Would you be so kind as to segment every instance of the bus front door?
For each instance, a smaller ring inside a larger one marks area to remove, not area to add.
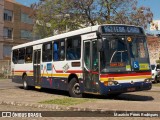
[[[97,40],[87,40],[89,41],[84,41],[84,46],[83,51],[84,49],[83,57],[84,65],[83,69],[84,73],[83,75],[84,81],[84,88],[85,92],[98,93],[99,93],[99,76],[98,72],[99,74],[98,59],[97,43]]]
[[[33,72],[35,84],[35,86],[40,86],[40,78],[41,74],[40,61],[41,55],[41,51],[39,48],[38,50],[34,50],[34,58],[33,62],[34,60],[33,65]]]

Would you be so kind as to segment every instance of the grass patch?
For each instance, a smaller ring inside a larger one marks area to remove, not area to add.
[[[63,105],[67,106],[80,104],[86,102],[91,101],[91,99],[79,98],[63,98],[59,99],[48,100],[44,101],[38,103],[47,104],[52,104]]]
[[[160,87],[160,83],[158,83],[154,84],[156,83],[152,84],[153,86]]]

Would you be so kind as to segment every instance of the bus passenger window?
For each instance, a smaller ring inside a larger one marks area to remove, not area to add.
[[[64,41],[61,41],[60,44],[60,54],[59,52],[60,56],[60,60],[64,60],[65,58],[65,45]]]
[[[25,58],[25,48],[21,48],[20,50],[19,48],[19,54],[18,57],[19,55],[18,60],[18,64],[24,64]]]
[[[27,47],[26,50],[25,63],[32,63],[32,57],[33,51],[33,47]]]
[[[63,61],[65,58],[65,41],[63,40],[58,40],[60,41],[55,41],[53,44],[53,60],[56,61]]]
[[[58,61],[59,60],[58,49],[58,43],[55,42],[53,46],[54,46],[53,53],[53,57],[54,55],[53,59],[54,61]]]
[[[79,60],[81,56],[81,39],[78,35],[78,37],[68,38],[67,41],[67,48],[66,59],[69,60]]]
[[[18,60],[18,50],[13,50],[12,55],[12,60],[14,64],[17,64]]]
[[[47,43],[43,44],[43,48],[42,61],[45,62],[51,62],[52,60],[52,43],[50,42],[51,43]]]

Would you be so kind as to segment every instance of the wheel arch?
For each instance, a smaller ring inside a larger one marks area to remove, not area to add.
[[[22,75],[22,81],[25,75],[26,77],[27,75],[27,73],[25,71]]]
[[[71,73],[68,78],[68,83],[74,78],[78,79],[77,80],[77,82],[79,82],[78,77],[75,73]]]

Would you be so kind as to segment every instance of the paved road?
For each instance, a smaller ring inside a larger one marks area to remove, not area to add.
[[[5,110],[5,111],[12,110],[23,110],[27,111],[30,110],[37,111],[48,110],[52,110],[57,107],[58,109],[59,105],[47,105],[44,107],[38,107],[36,106],[41,106],[40,101],[48,100],[52,99],[68,97],[68,93],[66,92],[51,90],[46,89],[40,90],[42,91],[32,89],[27,91],[22,89],[21,85],[14,83],[11,82],[11,80],[0,80],[0,111]],[[114,98],[110,98],[98,96],[89,95],[85,96],[90,99],[94,99],[94,100],[79,104],[70,106],[68,107],[75,108],[87,108],[95,110],[99,109],[104,110],[111,110],[118,111],[116,110],[129,111],[160,111],[160,87],[153,87],[153,89],[149,91],[135,92],[131,93],[123,94],[118,97]],[[134,120],[138,118],[136,118],[129,118]],[[124,120],[126,119],[128,120],[128,118],[123,118]],[[66,118],[66,120],[70,119],[71,118]],[[148,120],[150,119],[148,118],[144,118]],[[62,105],[61,107],[66,107]],[[86,119],[90,119],[92,118],[88,118]],[[93,119],[97,119],[99,118],[95,118]],[[102,119],[104,118],[100,118],[98,119]],[[48,119],[50,118],[45,118]]]
[[[12,82],[11,79],[4,79],[6,80],[0,79],[0,90],[3,89],[14,89],[20,86],[23,86],[19,84],[17,84]]]

